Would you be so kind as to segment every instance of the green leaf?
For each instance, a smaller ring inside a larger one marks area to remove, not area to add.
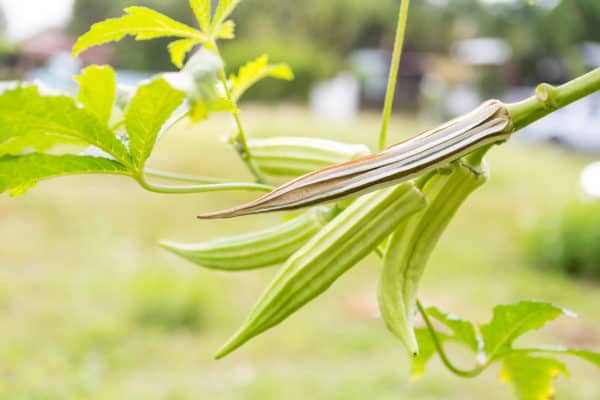
[[[479,351],[479,344],[480,342],[477,336],[474,325],[470,322],[462,319],[454,315],[441,312],[440,310],[435,307],[431,307],[427,309],[427,313],[450,329],[452,333],[452,339],[464,344],[476,353]]]
[[[21,156],[8,156],[0,157],[0,194],[9,189],[11,195],[15,196],[22,194],[41,180],[73,174],[110,174],[129,175],[127,168],[118,162],[103,158],[85,156],[65,155],[61,156],[35,153]]]
[[[65,138],[64,143],[72,143],[74,139],[83,141],[104,151],[126,165],[130,164],[130,157],[126,148],[109,128],[88,111],[79,107],[73,98],[62,95],[42,95],[36,86],[25,85],[0,94],[0,144],[19,137],[28,136],[32,141],[32,146],[35,147],[38,140],[44,143],[43,135],[50,135],[60,138]]]
[[[192,49],[196,45],[200,43],[200,41],[196,39],[182,39],[175,41],[171,42],[168,46],[168,48],[171,58],[172,63],[177,67],[180,68],[182,67],[186,56]]]
[[[524,350],[529,353],[544,354],[551,354],[571,356],[577,357],[581,359],[590,362],[600,369],[600,353],[593,352],[588,350],[572,349],[560,346],[551,346],[547,347],[542,347],[531,349]],[[520,350],[516,350],[517,352]]]
[[[292,70],[287,64],[269,64],[269,59],[267,55],[262,55],[261,57],[242,66],[239,71],[237,76],[233,75],[230,78],[232,85],[232,98],[234,102],[237,102],[245,92],[255,84],[261,80],[269,77],[286,80],[292,80],[294,77]]]
[[[80,75],[74,78],[79,85],[78,101],[91,113],[93,113],[102,123],[107,124],[109,123],[112,113],[116,95],[116,75],[113,69],[108,66],[97,66],[93,65],[84,69]]]
[[[212,7],[211,0],[190,0],[190,5],[195,15],[201,29],[207,34],[211,31],[211,15]]]
[[[201,32],[186,25],[148,8],[142,7],[130,7],[125,9],[126,15],[118,18],[113,18],[94,24],[89,31],[81,36],[73,47],[73,56],[76,56],[88,48],[102,44],[115,41],[119,41],[128,35],[134,36],[136,40],[146,40],[164,37],[177,37],[193,39],[200,41],[207,41],[207,36]]]
[[[493,317],[490,323],[481,326],[481,332],[485,347],[486,356],[491,360],[501,357],[503,353],[511,350],[513,342],[522,335],[530,331],[542,328],[546,323],[555,319],[562,315],[574,315],[564,309],[548,303],[529,301],[525,301],[512,305],[503,305],[495,307],[493,313]]]
[[[174,88],[163,79],[159,78],[141,86],[140,86],[130,104],[125,117],[125,124],[129,139],[129,146],[135,169],[141,169],[152,152],[158,136],[165,124],[174,112],[181,104],[185,98],[185,94],[181,91]]]
[[[555,392],[553,385],[553,380],[561,374],[568,376],[569,372],[566,366],[556,359],[531,356],[524,354],[515,354],[504,359],[501,374],[502,379],[507,382],[512,383],[520,400],[548,400],[554,398]]]
[[[437,351],[433,341],[429,332],[426,328],[416,328],[415,333],[419,347],[419,354],[415,357],[411,358],[411,379],[414,381],[418,380],[424,373],[426,366]],[[448,335],[438,332],[437,335],[440,341],[444,342],[450,339]]]
[[[216,27],[225,21],[231,14],[239,4],[242,0],[219,0],[219,2],[212,21],[213,28],[216,32]]]
[[[234,21],[230,20],[228,20],[216,27],[216,29],[213,35],[214,35],[215,39],[233,39],[235,36],[235,25]]]
[[[0,156],[9,155],[20,155],[25,153],[38,152],[44,152],[59,144],[67,144],[82,145],[81,141],[74,139],[69,143],[69,139],[62,137],[36,134],[34,133],[15,137],[3,143],[0,143]]]

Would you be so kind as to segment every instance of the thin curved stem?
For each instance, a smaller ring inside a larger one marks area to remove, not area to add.
[[[465,370],[455,366],[451,361],[446,353],[434,327],[425,309],[421,303],[417,301],[418,309],[424,321],[429,332],[435,347],[444,365],[453,373],[458,376],[466,378],[473,378],[481,374],[486,368],[488,364],[477,366],[470,370]]]
[[[408,21],[408,13],[410,4],[410,0],[402,0],[399,13],[399,19],[397,27],[394,47],[390,69],[386,96],[382,119],[382,125],[379,140],[379,150],[384,150],[387,144],[389,123],[394,101],[398,75],[403,49],[406,29]]]
[[[181,174],[171,172],[167,171],[151,170],[144,170],[145,177],[146,176],[159,179],[199,184],[216,184],[231,183],[231,181],[216,178],[200,177]]]
[[[241,159],[255,178],[257,183],[264,184],[268,183],[268,181],[263,175],[254,162],[252,156],[246,137],[245,131],[238,113],[234,112],[232,115],[236,126],[237,132],[233,146]],[[231,91],[228,85],[226,73],[224,67],[218,71],[219,79],[223,86],[227,100],[233,102],[233,98],[231,94]],[[220,58],[222,58],[216,43],[213,42],[212,45],[215,51]]]
[[[142,175],[141,177],[136,178],[141,187],[151,192],[165,194],[190,194],[214,192],[225,191],[252,191],[269,192],[274,188],[271,186],[257,183],[235,182],[228,182],[194,185],[177,186],[154,184],[147,181]]]

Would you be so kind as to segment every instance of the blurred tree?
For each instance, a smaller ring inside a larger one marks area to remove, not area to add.
[[[527,0],[515,0],[511,2],[485,2],[481,0],[423,0],[412,4],[408,33],[409,47],[420,50],[448,54],[456,41],[479,36],[503,37],[512,45],[519,83],[530,84],[541,79],[560,80],[582,67],[579,46],[583,41],[600,41],[600,0],[539,0],[532,7]],[[328,76],[341,68],[345,57],[352,49],[359,47],[391,47],[399,0],[306,0],[299,2],[292,0],[256,0],[242,1],[236,13],[238,40],[224,44],[223,51],[231,69],[235,69],[246,61],[263,53],[269,53],[274,61],[288,60],[296,72],[299,79],[293,84],[263,84],[258,90],[270,96],[281,95],[284,90],[300,96],[305,95],[307,85],[318,79]],[[75,0],[73,18],[70,27],[72,33],[81,34],[93,23],[106,18],[120,15],[124,6],[139,5],[151,7],[192,25],[193,17],[186,0]],[[172,69],[163,43],[157,41],[137,43],[127,40],[118,45],[118,67],[151,70]],[[549,74],[551,62],[558,63],[558,73]]]

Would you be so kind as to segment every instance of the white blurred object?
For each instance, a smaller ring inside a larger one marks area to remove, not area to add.
[[[380,101],[385,97],[391,60],[391,55],[387,50],[368,48],[354,50],[350,55],[348,61],[351,69],[362,83],[362,89],[364,98],[370,102],[376,102]]]
[[[499,65],[503,65],[510,61],[512,54],[512,49],[508,42],[502,39],[496,38],[489,38],[483,37],[481,38],[464,40],[458,43],[453,49],[454,56],[463,63],[469,65],[488,66]]]
[[[454,116],[462,115],[475,108],[484,100],[481,97],[473,87],[469,85],[458,85],[449,91],[445,100],[444,110],[447,115]]]
[[[596,198],[600,198],[600,161],[595,163],[591,164],[584,169],[581,175],[580,181],[582,189],[585,194]]]
[[[581,46],[581,50],[582,56],[585,62],[588,66],[593,68],[600,67],[600,43],[588,41],[589,42],[584,42]]]
[[[73,0],[0,0],[0,7],[2,7],[6,15],[7,23],[7,34],[10,39],[15,40],[21,40],[50,28],[55,28],[64,26],[70,19],[72,12]]]
[[[77,59],[73,59],[70,53],[63,52],[53,55],[50,59],[47,67],[33,69],[26,76],[26,81],[39,82],[49,87],[69,93],[76,93],[77,89],[77,85],[73,79],[73,76],[78,74],[81,68],[81,62]]]
[[[335,120],[345,120],[352,119],[357,115],[360,104],[360,85],[358,80],[348,73],[342,73],[333,79],[316,84],[311,90],[309,104],[312,112],[324,118]]]

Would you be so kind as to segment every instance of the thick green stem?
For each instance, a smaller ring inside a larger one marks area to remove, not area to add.
[[[514,131],[517,131],[546,116],[559,109],[600,90],[600,67],[590,72],[564,84],[557,87],[547,84],[542,84],[537,87],[536,91],[536,95],[520,102],[506,105],[512,119]]]
[[[384,108],[382,120],[382,126],[379,139],[379,149],[381,150],[385,149],[387,142],[389,123],[394,101],[397,82],[397,78],[403,50],[405,35],[408,19],[408,14],[410,2],[409,0],[402,0],[400,8],[398,25],[397,28],[393,53]]]

